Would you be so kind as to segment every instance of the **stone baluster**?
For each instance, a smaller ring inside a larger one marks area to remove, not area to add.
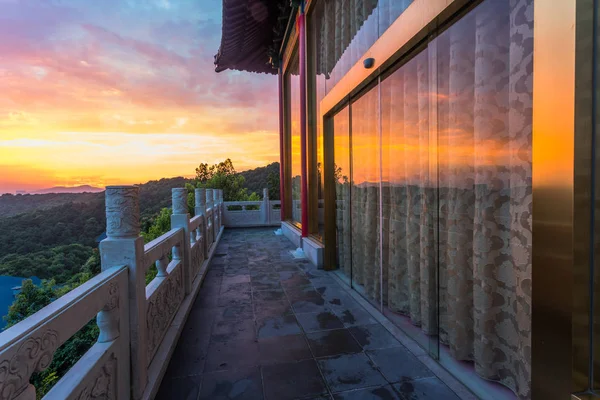
[[[160,259],[155,262],[155,265],[157,269],[157,277],[164,277],[168,276],[167,271],[168,266],[169,262],[167,255],[163,255]]]
[[[206,229],[207,225],[206,206],[206,196],[205,189],[199,188],[195,190],[195,215],[201,215],[204,217],[200,229],[200,233],[203,239],[204,252],[205,256],[208,254],[209,246]]]
[[[223,190],[221,189],[219,189],[219,215],[221,223],[222,226],[223,224],[224,209]]]
[[[215,212],[213,204],[212,205],[213,199],[213,189],[206,189],[205,193],[206,193],[207,220],[208,244],[209,249],[214,241],[214,212]]]
[[[215,234],[214,235],[215,241],[217,237],[220,229],[220,224],[221,222],[219,214],[219,190],[214,188],[213,193],[213,200],[214,218],[215,222],[214,227]]]
[[[137,186],[108,186],[105,193],[106,201],[106,232],[107,238],[100,243],[99,247],[101,259],[101,267],[103,271],[112,267],[126,265],[129,270],[128,278],[129,308],[129,333],[131,344],[130,350],[131,360],[131,376],[132,396],[135,400],[141,398],[147,382],[147,364],[146,293],[144,255],[144,242],[140,234],[139,190]],[[114,316],[102,311],[98,321],[101,332],[99,340],[108,341],[115,335],[114,324]]]
[[[187,199],[187,190],[184,188],[172,188],[172,207],[173,213],[171,217],[171,229],[183,228],[184,232],[184,241],[180,245],[173,249],[173,258],[182,260],[183,266],[183,282],[186,296],[191,292],[191,284],[193,280],[191,268],[190,245],[190,216],[188,212]]]
[[[261,207],[262,221],[264,225],[269,225],[270,223],[270,217],[271,211],[270,213],[269,194],[268,189],[264,188],[263,191],[263,198]]]

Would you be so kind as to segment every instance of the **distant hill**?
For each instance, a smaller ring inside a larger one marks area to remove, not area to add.
[[[99,188],[88,185],[80,185],[82,186],[68,187],[60,186],[29,192],[27,193],[32,194],[40,194],[61,193],[97,193],[102,192],[106,189],[102,188]]]
[[[0,195],[0,258],[9,254],[26,254],[43,251],[58,246],[63,246],[75,243],[90,247],[97,246],[97,239],[105,230],[105,198],[103,193],[84,193],[76,194]],[[148,182],[140,185],[140,208],[142,224],[146,223],[163,208],[171,206],[171,189],[184,186],[191,180],[181,177]]]
[[[268,181],[268,177],[270,173],[275,174],[278,178],[279,174],[279,162],[275,162],[263,167],[261,167],[238,173],[245,178],[244,186],[247,188],[249,193],[254,192],[258,193],[262,198],[262,190],[265,188],[269,188]],[[271,196],[273,200],[274,199],[272,194]]]
[[[0,196],[0,217],[8,217],[37,210],[45,210],[60,206],[67,204],[86,203],[94,203],[105,196],[101,193],[50,193],[48,194],[25,194],[19,195],[5,194]]]
[[[19,195],[5,194],[0,196],[0,218],[13,216],[24,213],[41,210],[47,210],[67,204],[78,204],[82,203],[91,204],[100,204],[104,208],[104,189],[98,189],[103,192],[91,193],[87,192],[81,193],[58,193],[36,194],[25,194]],[[139,184],[140,188],[140,206],[143,217],[150,216],[159,212],[161,208],[170,206],[171,192],[171,188],[178,187],[183,187],[191,180],[181,177],[167,178],[155,181],[150,181],[144,184]]]

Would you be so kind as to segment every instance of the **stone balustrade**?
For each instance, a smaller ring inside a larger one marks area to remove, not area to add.
[[[221,220],[224,226],[229,228],[242,227],[280,226],[281,222],[281,215],[280,211],[281,203],[279,200],[270,200],[268,194],[268,189],[263,189],[263,200],[259,201],[242,201],[224,202],[221,208],[222,215]]]
[[[0,399],[36,400],[36,389],[29,383],[32,373],[43,371],[49,366],[58,347],[74,335],[95,316],[100,332],[97,342],[59,381],[45,397],[51,399],[79,399],[96,398],[119,399],[150,399],[155,396],[192,304],[199,290],[211,257],[222,232],[223,210],[222,190],[195,189],[195,217],[189,218],[186,188],[172,189],[172,204],[171,231],[145,245],[140,233],[139,188],[135,186],[113,186],[106,189],[107,238],[100,243],[102,273],[0,334]],[[153,264],[157,270],[156,277],[146,285],[146,274]]]

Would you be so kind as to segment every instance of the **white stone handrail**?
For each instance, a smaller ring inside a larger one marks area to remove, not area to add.
[[[144,245],[144,264],[146,267],[168,256],[172,249],[174,247],[180,244],[184,238],[184,230],[181,228],[175,228]],[[156,268],[159,268],[158,264]]]
[[[126,266],[117,266],[107,270],[0,334],[0,399],[36,400],[36,390],[28,381],[34,372],[41,372],[49,366],[58,347],[74,335],[96,315],[100,333],[97,342],[53,388],[45,397],[49,399],[72,399],[89,398],[90,393],[107,393],[106,398],[128,398],[130,390],[129,327],[128,323],[127,278],[128,272]]]
[[[199,189],[195,191],[195,217],[189,218],[187,202],[187,189],[181,188],[173,189],[171,230],[145,245],[140,235],[139,188],[135,186],[113,186],[106,189],[107,238],[100,243],[102,273],[0,334],[0,399],[36,400],[36,390],[29,382],[32,374],[47,369],[58,347],[74,335],[96,315],[100,333],[97,341],[59,381],[44,398],[53,399],[150,399],[155,396],[188,313],[198,292],[217,239],[222,232],[223,204],[221,190],[210,191],[210,208],[206,207],[209,190]],[[147,286],[145,280],[149,267],[154,262],[158,274]]]
[[[269,200],[267,189],[263,189],[263,199],[259,201],[230,201],[224,202],[221,209],[223,214],[222,218],[222,222],[224,226],[233,228],[238,227],[249,227],[276,226],[281,223],[281,217],[280,210],[273,207],[282,203],[278,200]]]

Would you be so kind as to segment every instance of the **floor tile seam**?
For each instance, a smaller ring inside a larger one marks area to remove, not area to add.
[[[390,346],[384,347],[380,347],[367,349],[362,346],[358,340],[355,334],[353,334],[351,329],[350,328],[356,328],[366,326],[370,326],[375,325],[384,326],[379,323],[375,323],[377,324],[366,324],[356,325],[352,326],[349,328],[347,328],[352,336],[359,344],[364,350],[364,351],[379,350],[398,348],[400,347],[405,349],[406,350],[411,354],[409,350],[399,341],[395,338],[393,334],[386,330],[392,337],[397,343],[397,345]]]
[[[325,375],[316,357],[314,357],[314,352],[313,354],[313,361],[314,361],[321,376],[321,378],[324,384],[328,394],[330,398],[333,398],[333,393],[332,389],[329,384],[329,383],[325,377]],[[309,347],[312,353],[312,348],[310,348],[310,344],[309,343]]]
[[[211,346],[213,343],[213,335],[216,324],[216,319],[217,317],[216,316],[212,323],[211,329],[210,330],[209,339],[207,347],[206,355],[206,359],[208,358],[208,351]],[[206,367],[206,362],[207,360],[205,360],[202,370],[202,374],[203,374],[207,371],[205,371]],[[226,308],[227,307],[223,307],[222,308]],[[215,343],[219,343],[221,342],[217,342]],[[219,307],[217,308],[221,308],[221,307]]]
[[[404,380],[398,381],[390,381],[382,371],[381,368],[375,360],[368,354],[367,350],[364,351],[365,354],[371,362],[376,368],[385,380],[387,382],[391,385],[398,384],[406,382],[413,382],[421,379],[425,379],[432,378],[432,377],[437,378],[437,376],[430,370],[432,373],[432,375],[426,377],[414,379],[410,378]]]
[[[259,370],[261,382],[261,386],[263,399],[267,398],[266,397],[266,391],[264,381],[263,367],[262,366],[258,366]],[[260,350],[259,351],[260,353]]]
[[[335,395],[359,391],[367,389],[383,387],[390,386],[393,388],[393,384],[387,384],[381,385],[373,384],[375,385],[371,385],[360,387],[353,389],[332,392],[332,398],[334,394]],[[441,400],[439,399],[431,399],[434,400]],[[395,387],[393,390],[396,392]]]
[[[353,353],[344,353],[335,355],[331,355],[322,357],[315,358],[316,362],[317,360],[317,365],[319,360],[324,360],[330,358],[337,357],[345,355],[349,355],[364,354],[367,358],[372,364],[374,368],[380,375],[383,379],[386,382],[390,385],[394,384],[393,383],[389,381],[383,373],[380,368],[368,355],[364,349],[359,352]],[[333,398],[333,393],[341,393],[339,392],[332,392],[332,396]],[[371,387],[380,386],[382,385],[375,385]]]
[[[311,355],[312,355],[312,359],[317,367],[318,370],[322,380],[328,393],[329,397],[333,399],[333,396],[328,383],[320,367],[314,352],[306,334],[302,334],[302,335],[308,348]]]

